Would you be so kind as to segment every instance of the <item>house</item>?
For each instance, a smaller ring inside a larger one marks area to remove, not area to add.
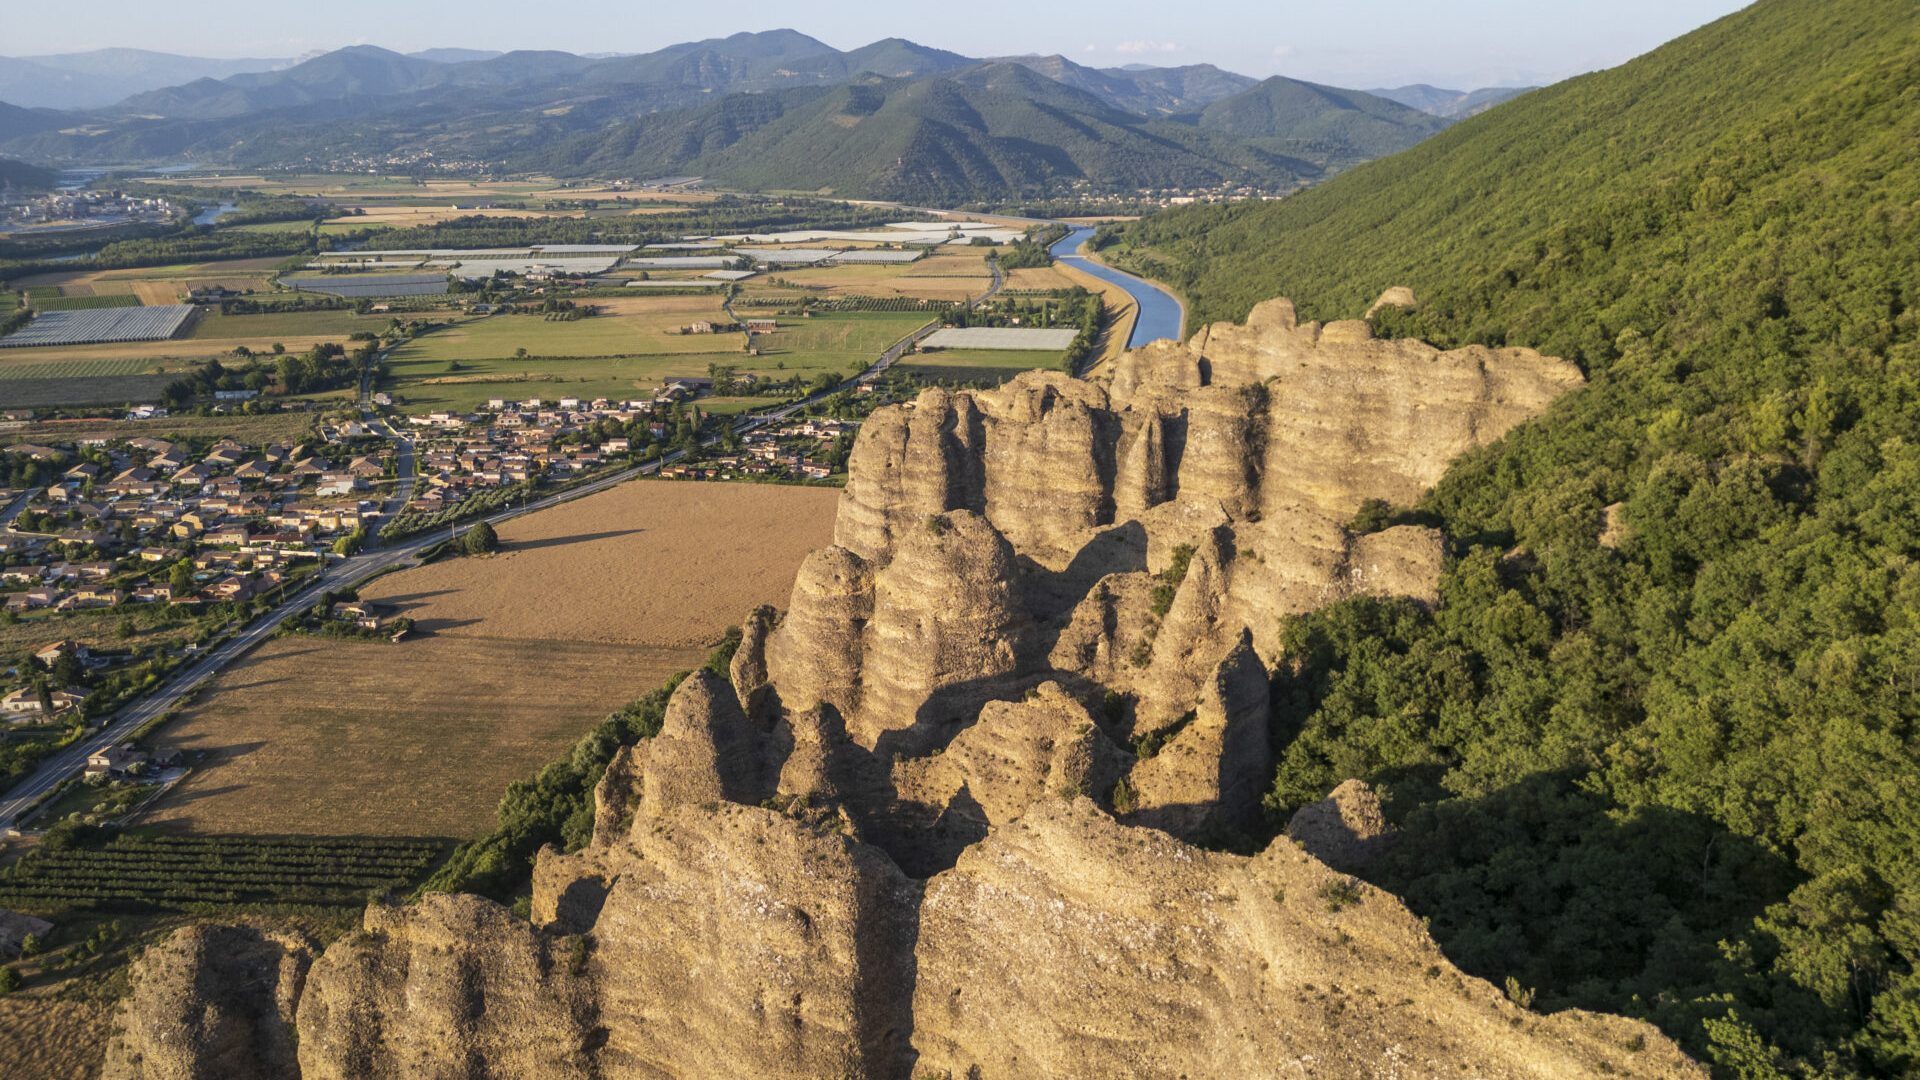
[[[218,546],[230,545],[242,546],[250,542],[252,538],[251,529],[245,524],[223,525],[206,533],[203,539],[206,544]]]
[[[64,591],[54,587],[41,587],[11,594],[6,599],[7,610],[18,612],[27,611],[55,605],[64,595]]]
[[[70,656],[79,662],[84,664],[91,660],[90,650],[83,643],[69,639],[53,643],[37,651],[34,655],[35,660],[50,670],[64,658]]]
[[[29,722],[58,715],[71,709],[77,709],[84,705],[88,695],[84,691],[70,690],[51,690],[46,697],[53,707],[49,711],[34,687],[23,687],[0,698],[0,713],[14,723]]]
[[[320,496],[345,496],[364,489],[367,485],[361,477],[348,473],[328,473],[321,476],[315,493]]]
[[[56,610],[78,610],[118,606],[126,600],[126,593],[121,589],[98,586],[84,586],[75,590],[56,605]]]
[[[242,601],[250,598],[254,592],[252,583],[244,578],[234,575],[230,575],[207,587],[206,591],[209,596],[217,600],[232,602]]]
[[[750,318],[743,321],[749,334],[772,333],[778,328],[777,320],[773,318]]]
[[[382,628],[391,609],[387,605],[366,601],[336,602],[329,611],[332,617],[362,629],[371,630],[378,630]]]
[[[131,742],[105,748],[89,756],[85,772],[86,776],[124,776],[132,767],[145,763],[148,759],[148,754],[138,749]]]

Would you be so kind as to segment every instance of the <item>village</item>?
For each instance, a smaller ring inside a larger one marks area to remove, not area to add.
[[[8,190],[0,191],[0,233],[50,231],[99,228],[137,223],[165,223],[174,219],[182,208],[166,198],[129,195],[117,190],[80,190],[35,194]]]

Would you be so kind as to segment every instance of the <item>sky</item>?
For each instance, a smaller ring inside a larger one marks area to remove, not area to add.
[[[181,7],[140,0],[91,0],[82,19],[60,4],[20,3],[6,18],[0,53],[22,56],[124,46],[201,56],[289,57],[355,44],[374,44],[404,52],[434,47],[555,49],[581,53],[647,52],[673,43],[789,26],[843,49],[893,35],[972,56],[1059,53],[1088,66],[1207,63],[1259,77],[1276,74],[1362,89],[1422,82],[1459,88],[1543,83],[1620,63],[1745,5],[1741,0],[1195,0],[1068,2],[1060,0],[972,0],[964,4],[918,0],[834,0],[813,4],[751,0],[689,4],[642,0],[571,0],[547,9],[504,0],[328,0],[324,5],[203,0]]]

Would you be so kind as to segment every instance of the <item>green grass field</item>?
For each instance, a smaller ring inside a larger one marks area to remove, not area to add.
[[[35,309],[42,312],[51,312],[141,306],[139,298],[132,295],[61,296],[36,297],[33,302]]]
[[[156,401],[175,375],[136,375],[123,377],[29,378],[12,378],[0,383],[0,400],[10,407],[45,408],[59,406],[106,406],[127,403],[144,403]]]
[[[263,314],[227,315],[210,313],[199,317],[188,337],[200,340],[225,339],[260,339],[279,335],[298,337],[337,334],[342,343],[355,331],[378,331],[390,323],[392,317],[385,315],[359,316],[350,311],[298,311]]]
[[[628,315],[605,315],[568,322],[551,322],[538,315],[495,316],[426,334],[395,351],[393,359],[400,362],[480,361],[512,357],[522,348],[533,358],[623,357],[699,353],[731,354],[741,350],[739,335],[683,335],[667,331],[700,318],[724,318],[715,300],[712,312],[663,314],[658,316]]]
[[[753,338],[761,356],[745,355],[740,334],[684,335],[636,331],[637,318],[606,316],[572,322],[547,322],[535,316],[499,316],[425,335],[394,351],[386,386],[401,396],[408,409],[472,410],[490,399],[564,396],[626,398],[657,388],[668,376],[705,375],[712,364],[724,364],[772,378],[809,377],[824,370],[852,374],[872,363],[886,348],[928,321],[926,315],[853,313],[783,321],[778,332]],[[529,357],[514,359],[512,350],[525,347]],[[691,317],[683,312],[672,316],[683,323]]]
[[[4,354],[0,354],[0,382],[5,382],[65,378],[88,378],[121,377],[159,373],[164,366],[160,361],[133,359],[78,360],[52,362],[5,363]]]
[[[1059,371],[1062,354],[1056,351],[944,350],[905,357],[891,370],[912,374],[929,382],[950,381],[969,383],[979,382],[999,384],[1022,372],[1035,369]]]
[[[256,415],[177,416],[149,421],[93,420],[40,421],[0,432],[0,446],[21,442],[63,442],[92,437],[127,439],[143,435],[166,438],[229,437],[248,444],[300,441],[311,433],[317,414],[300,412],[282,412]],[[0,628],[0,655],[6,655],[8,642],[4,628]],[[90,616],[92,612],[62,613],[63,618]],[[77,629],[69,636],[83,636]],[[101,616],[114,614],[103,609]]]

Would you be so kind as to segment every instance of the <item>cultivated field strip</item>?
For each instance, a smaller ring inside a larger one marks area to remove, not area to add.
[[[86,909],[121,910],[187,909],[250,904],[356,906],[380,892],[404,890],[420,880],[446,850],[440,840],[415,838],[182,836],[128,834],[99,846],[35,851],[0,873],[0,906],[36,911]]]
[[[283,278],[282,283],[295,290],[352,298],[359,298],[439,295],[448,292],[448,279],[444,273],[433,274],[352,276],[348,275],[333,275],[313,277]]]
[[[0,347],[21,347],[150,341],[171,338],[184,326],[195,310],[191,305],[168,305],[159,307],[117,308],[46,312],[39,314],[25,327],[0,339]]]

